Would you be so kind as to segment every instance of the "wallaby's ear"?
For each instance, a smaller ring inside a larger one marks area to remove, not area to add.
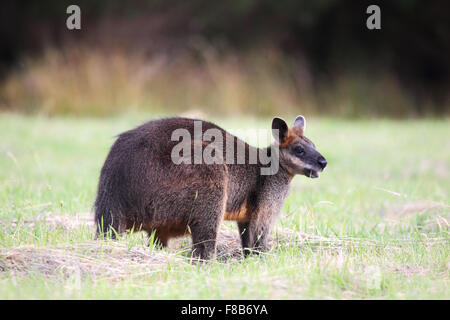
[[[288,127],[286,123],[283,119],[276,117],[272,119],[272,134],[275,139],[278,143],[282,144],[286,138],[288,133]]]
[[[306,127],[306,120],[302,115],[298,115],[300,116],[297,116],[294,122],[293,127],[304,132]]]

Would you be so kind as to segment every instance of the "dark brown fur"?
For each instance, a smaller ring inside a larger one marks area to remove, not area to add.
[[[110,151],[101,171],[97,197],[95,204],[95,219],[98,226],[97,235],[113,231],[120,233],[132,229],[153,232],[162,245],[166,246],[170,238],[181,236],[190,232],[193,240],[193,256],[208,259],[214,256],[218,229],[224,219],[237,221],[241,236],[243,249],[246,254],[251,250],[268,250],[267,236],[287,194],[289,184],[295,174],[305,172],[290,167],[288,156],[290,147],[302,138],[295,130],[289,130],[289,143],[285,137],[279,142],[281,167],[275,175],[264,176],[260,174],[261,163],[254,164],[183,164],[175,165],[171,159],[171,150],[179,142],[170,140],[174,129],[185,128],[194,136],[194,120],[185,118],[168,118],[150,121],[132,130],[120,134]],[[210,128],[216,128],[225,134],[224,130],[209,122],[202,121],[203,132]],[[246,158],[252,146],[245,144]],[[234,136],[235,145],[240,140]],[[209,143],[202,143],[204,147]],[[115,238],[114,232],[110,235]]]

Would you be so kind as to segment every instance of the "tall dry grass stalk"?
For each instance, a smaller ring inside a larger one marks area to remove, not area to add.
[[[138,52],[133,53],[83,47],[67,47],[61,50],[49,49],[38,57],[28,58],[0,84],[0,109],[49,114],[72,114],[103,115],[132,110],[142,110],[178,112],[195,109],[208,113],[226,115],[246,113],[262,116],[301,112],[307,114],[321,113],[347,115],[386,113],[393,109],[397,113],[404,113],[410,104],[394,79],[388,77],[378,82],[368,79],[342,77],[334,87],[313,85],[313,78],[306,65],[300,61],[288,61],[274,50],[266,49],[239,55],[230,54],[220,55],[211,50],[205,50],[197,56],[186,55],[181,58],[170,59],[165,55],[157,55],[150,57]]]

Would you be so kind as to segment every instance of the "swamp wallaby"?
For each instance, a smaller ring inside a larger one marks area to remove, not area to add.
[[[292,178],[298,173],[315,179],[328,163],[315,148],[314,144],[304,136],[305,120],[303,116],[298,116],[290,130],[284,120],[275,117],[272,122],[272,133],[275,140],[268,148],[255,148],[210,122],[178,117],[152,120],[136,128],[119,135],[108,155],[101,171],[97,197],[95,203],[95,221],[97,225],[97,236],[108,233],[114,238],[116,234],[132,229],[153,233],[161,245],[166,246],[170,238],[191,233],[193,242],[193,256],[202,259],[210,259],[215,255],[216,239],[221,222],[225,219],[237,221],[244,253],[269,249],[267,239],[270,229],[284,202]],[[210,154],[209,163],[203,162],[200,156]],[[181,145],[179,138],[184,137]],[[226,145],[221,142],[226,139]]]

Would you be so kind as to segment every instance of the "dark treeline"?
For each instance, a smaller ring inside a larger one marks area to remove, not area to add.
[[[168,55],[189,51],[195,54],[195,43],[206,43],[219,51],[231,50],[238,52],[265,46],[275,47],[291,60],[304,59],[315,75],[314,81],[317,86],[322,82],[333,82],[342,74],[358,74],[369,77],[388,71],[397,77],[405,90],[416,102],[414,107],[420,115],[423,102],[431,100],[435,113],[448,112],[450,73],[450,6],[448,1],[393,0],[389,1],[322,0],[318,1],[294,0],[244,0],[222,1],[199,0],[105,1],[65,1],[2,1],[0,15],[1,58],[0,72],[4,77],[20,57],[38,53],[48,45],[61,46],[67,42],[83,41],[97,45],[114,45],[147,52],[165,51]],[[82,31],[70,31],[65,28],[66,9],[69,4],[79,4],[82,12]],[[366,25],[366,7],[372,3],[381,7],[381,30],[367,30]]]

